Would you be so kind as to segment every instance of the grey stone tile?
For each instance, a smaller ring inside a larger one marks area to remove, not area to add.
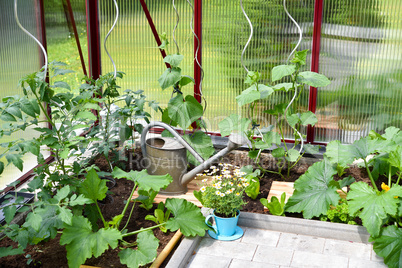
[[[324,248],[324,254],[327,255],[338,255],[340,256],[356,258],[370,260],[372,245],[368,244],[353,242],[339,240],[327,239],[326,240]]]
[[[260,229],[251,228],[247,228],[241,241],[242,242],[248,243],[252,244],[265,245],[273,247],[276,247],[277,244],[281,233],[273,231]]]
[[[317,237],[301,235],[289,233],[282,233],[279,239],[278,248],[284,248],[296,250],[301,251],[306,251],[314,253],[323,253],[324,248],[325,240],[324,238],[317,238]]]
[[[278,265],[274,265],[268,264],[261,262],[247,261],[245,260],[233,259],[229,267],[230,268],[270,268],[279,268],[279,266]]]
[[[197,251],[197,253],[208,255],[228,257],[232,258],[235,257],[238,259],[249,260],[251,261],[253,257],[256,250],[257,246],[252,244],[235,242],[231,241],[221,241],[215,240],[211,238],[203,238],[201,241]]]
[[[326,255],[316,253],[297,251],[295,251],[293,257],[292,262],[290,266],[293,267],[299,267],[299,268],[303,267],[310,268],[314,267],[325,268],[348,268],[348,258],[340,256],[336,256]]]
[[[191,259],[186,267],[189,268],[203,268],[207,267],[220,268],[225,268],[229,267],[231,261],[231,257],[221,257],[202,254],[201,254],[196,253]]]
[[[384,263],[380,262],[373,261],[361,259],[355,258],[349,258],[349,268],[385,268],[387,267]]]
[[[253,261],[259,262],[263,262],[268,264],[281,265],[287,265],[289,266],[291,262],[293,254],[293,250],[283,248],[279,248],[266,246],[258,246],[256,253],[253,259]]]

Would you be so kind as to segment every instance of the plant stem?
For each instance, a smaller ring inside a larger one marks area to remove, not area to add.
[[[397,180],[396,185],[399,185],[400,180],[402,176],[402,172],[400,172]]]
[[[104,218],[102,213],[97,202],[95,202],[95,204],[100,215],[102,221],[104,225],[104,227],[107,227],[107,223]]]
[[[133,205],[131,210],[129,216],[125,225],[122,229],[123,231],[128,225],[130,220],[135,206],[136,202],[133,202]]]
[[[366,160],[367,159],[363,159],[365,164],[366,169],[368,173],[368,175],[372,184],[373,187],[376,192],[378,193],[379,191],[372,176],[372,175],[368,166],[368,164]]]
[[[137,183],[136,182],[133,188],[131,193],[128,198],[125,206],[121,214],[124,215],[126,212],[130,202],[130,200],[132,197],[137,187]],[[116,227],[119,228],[120,224],[122,219],[121,219],[117,222]]]
[[[139,233],[142,232],[150,230],[157,228],[166,224],[166,222],[165,222],[154,226],[142,229],[132,232],[128,233],[122,235],[123,238],[126,237],[134,235]]]

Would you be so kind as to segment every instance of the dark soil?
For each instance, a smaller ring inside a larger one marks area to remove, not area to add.
[[[25,251],[26,255],[5,257],[0,259],[0,267],[68,267],[65,248],[59,244],[59,237],[56,239],[28,247]],[[107,199],[101,207],[102,212],[106,219],[109,220],[123,209],[125,200],[131,192],[133,184],[131,181],[120,179],[111,190],[112,204]],[[267,173],[260,179],[260,193],[255,200],[245,197],[247,203],[242,210],[248,212],[265,214],[269,214],[260,202],[260,198],[267,198],[271,186],[273,181],[283,181],[284,179],[277,174]],[[118,253],[118,249],[112,250],[110,249],[100,257],[87,260],[86,264],[101,267],[127,267],[119,262]],[[142,227],[146,228],[155,224],[144,219],[147,214],[153,214],[153,210],[147,211],[137,205],[132,218],[128,226],[128,230],[137,230]],[[243,166],[251,164],[246,152],[236,152],[228,155],[221,161],[238,166]],[[342,178],[351,175],[358,181],[364,181],[370,184],[367,173],[364,169],[355,167],[347,170],[346,174]],[[307,170],[310,165],[306,163],[300,163],[291,170],[290,176],[285,178],[285,181],[293,182]],[[154,234],[160,241],[159,253],[170,240],[174,233],[163,233],[158,229],[154,229]],[[263,155],[261,164],[264,168],[268,168],[275,170],[275,162],[267,155]],[[99,158],[94,161],[101,169],[107,170],[108,165],[104,159]],[[0,246],[12,245],[16,246],[16,244],[8,239],[4,239],[0,242]],[[135,152],[134,160],[138,163],[141,158],[141,152],[138,148]],[[25,256],[29,254],[34,261],[29,265],[26,264],[28,259]],[[120,162],[123,168],[128,167],[127,162],[124,160]],[[125,225],[128,215],[123,218],[123,225]],[[134,164],[134,169],[140,169],[140,165]],[[134,242],[136,237],[133,237],[128,242]],[[298,213],[290,216],[301,217]],[[382,180],[378,180],[378,186],[379,188]]]

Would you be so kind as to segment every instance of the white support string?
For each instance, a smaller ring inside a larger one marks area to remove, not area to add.
[[[17,9],[18,3],[17,5],[17,0],[14,0],[14,14],[17,25],[29,36],[38,44],[42,51],[44,56],[45,61],[44,68],[44,74],[43,81],[45,81],[47,76],[47,72],[48,60],[47,54],[45,49],[38,39],[34,37],[31,33],[24,28],[21,24],[18,17],[18,13]]]
[[[178,11],[175,5],[175,1],[173,0],[172,3],[173,7],[175,11],[177,20],[176,21],[175,28],[174,26],[172,37],[173,35],[173,40],[176,46],[177,52],[178,55],[179,53],[179,47],[177,42],[175,38],[175,32],[178,26],[180,18]]]
[[[116,78],[117,72],[116,66],[115,63],[107,49],[106,44],[106,42],[109,36],[113,30],[118,20],[119,16],[119,9],[116,0],[113,0],[115,6],[116,12],[116,17],[114,22],[111,28],[107,34],[104,40],[104,48],[108,56],[112,63],[114,70],[114,78]]]
[[[248,72],[250,71],[247,68],[244,63],[244,55],[247,48],[253,36],[253,26],[250,19],[249,18],[246,13],[244,9],[242,0],[240,0],[240,4],[242,11],[248,22],[250,27],[250,35],[248,40],[247,43],[246,43],[241,55],[241,62],[243,66],[247,73]]]
[[[290,58],[295,52],[300,44],[302,40],[302,31],[299,25],[298,24],[289,13],[286,7],[286,0],[283,0],[283,5],[285,12],[287,15],[296,26],[299,32],[299,38],[298,42],[295,47],[290,54],[287,59],[287,63],[288,63]],[[288,105],[285,110],[285,118],[288,123],[289,123],[288,119],[287,118],[287,112],[290,107],[294,101],[298,93],[297,90],[297,86],[296,86],[294,95],[292,99]],[[302,152],[304,144],[304,141],[302,136],[300,132],[294,127],[292,127],[292,128],[300,138],[301,142],[301,144],[299,152],[300,153]]]

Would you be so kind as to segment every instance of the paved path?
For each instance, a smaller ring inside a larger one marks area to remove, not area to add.
[[[252,268],[261,267],[265,268],[306,267],[363,268],[386,267],[381,258],[377,257],[372,249],[372,245],[368,243],[362,243],[331,239],[281,232],[246,227],[242,227],[244,231],[244,235],[241,239],[229,242],[214,240],[207,235],[203,237],[186,267],[191,268],[221,268],[225,267],[236,268]]]

